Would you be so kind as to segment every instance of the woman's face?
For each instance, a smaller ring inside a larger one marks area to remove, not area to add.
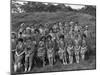
[[[52,33],[52,30],[50,30],[50,33]]]
[[[17,43],[20,45],[22,45],[22,42],[20,41]]]
[[[31,32],[30,29],[27,29],[26,32],[29,33]]]
[[[37,32],[36,30],[36,34],[39,34],[38,30]]]
[[[30,44],[31,42],[31,40],[27,40],[27,43]]]
[[[50,41],[51,39],[49,36],[48,40]]]
[[[25,29],[24,31],[23,29],[23,33],[26,33]]]
[[[69,48],[70,47],[73,45],[69,44]]]
[[[11,38],[14,39],[15,39],[16,35],[15,37],[15,34],[12,34]]]
[[[82,47],[85,47],[85,44],[82,44]]]
[[[60,41],[63,41],[63,38],[60,38]]]
[[[79,45],[77,44],[74,46],[79,47]]]
[[[74,22],[70,22],[70,25],[73,26],[74,24]]]
[[[44,43],[42,42],[44,41],[40,41],[40,46],[43,46]]]

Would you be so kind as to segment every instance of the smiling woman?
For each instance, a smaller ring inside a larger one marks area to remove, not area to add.
[[[61,71],[78,70],[82,70],[95,69],[96,67],[96,28],[96,6],[84,5],[68,4],[44,2],[23,1],[17,1],[13,0],[11,6],[11,16],[11,62],[11,73],[18,74],[30,73],[49,72],[53,72],[57,71],[57,72]],[[12,31],[13,32],[15,33],[12,34]]]

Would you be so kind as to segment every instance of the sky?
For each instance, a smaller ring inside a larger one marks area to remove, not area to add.
[[[74,9],[80,9],[84,7],[83,5],[67,5],[65,6],[69,6]]]

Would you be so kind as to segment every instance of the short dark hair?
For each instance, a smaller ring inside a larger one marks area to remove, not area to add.
[[[52,36],[50,34],[49,36],[48,34],[47,39],[50,38],[51,40]]]
[[[49,31],[53,31],[53,28],[50,28]]]
[[[23,42],[23,40],[24,39],[20,38],[19,37],[18,42]]]
[[[35,29],[35,33],[38,32],[39,33],[40,32],[39,29]]]
[[[62,39],[60,38],[64,39],[64,35],[60,35],[59,38]]]
[[[41,40],[39,41],[46,40],[46,37],[44,36],[43,36],[39,39]]]

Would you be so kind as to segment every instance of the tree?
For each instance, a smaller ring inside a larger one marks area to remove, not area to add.
[[[11,10],[12,8],[11,12],[14,13],[20,13],[25,12],[19,7],[21,7],[21,3],[20,5],[17,0],[12,0],[11,5]]]
[[[58,7],[50,3],[46,6],[48,7],[45,7],[46,11],[52,12],[56,12],[57,8]]]
[[[26,12],[36,12],[45,11],[46,5],[40,2],[29,2],[25,3],[25,4],[21,6],[21,10],[22,9]]]
[[[85,6],[85,7],[79,10],[79,12],[86,13],[91,15],[96,16],[96,6],[86,5]]]

